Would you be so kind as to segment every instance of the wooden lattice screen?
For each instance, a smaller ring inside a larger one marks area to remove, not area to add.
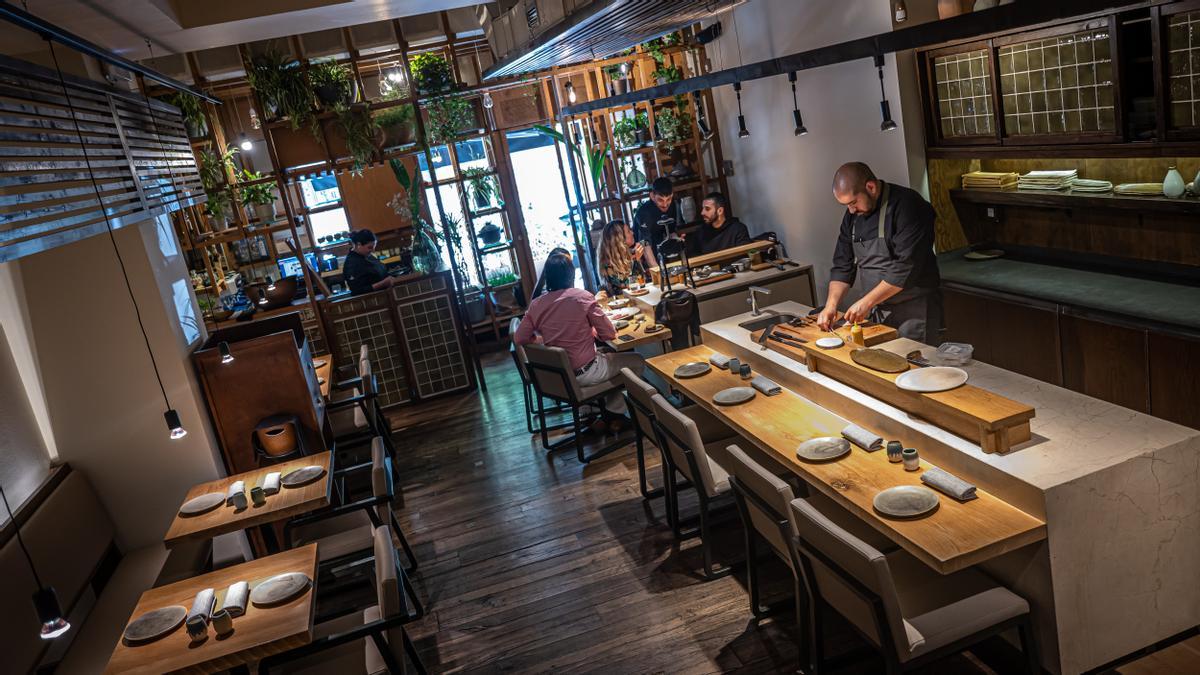
[[[125,227],[206,200],[179,110],[152,98],[148,103],[141,95],[76,77],[64,75],[70,107],[57,72],[0,55],[0,263],[105,232],[105,223],[92,181],[94,177],[113,228]]]

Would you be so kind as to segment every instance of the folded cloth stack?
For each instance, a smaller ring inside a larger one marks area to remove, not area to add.
[[[937,467],[929,467],[920,475],[920,480],[934,488],[961,501],[967,501],[977,498],[975,486]]]
[[[227,492],[226,505],[233,505],[235,501],[236,495],[245,493],[245,489],[244,482],[240,480],[231,484]]]
[[[228,611],[231,617],[242,616],[245,612],[249,589],[248,582],[244,581],[240,581],[233,584],[228,588],[221,608]]]
[[[1107,193],[1113,190],[1113,185],[1110,181],[1076,178],[1072,187],[1072,192],[1097,193]]]
[[[1025,190],[1046,190],[1051,191],[1066,190],[1071,188],[1077,176],[1077,170],[1048,170],[1044,171],[1033,171],[1021,176],[1018,181],[1018,188]]]
[[[196,595],[192,606],[187,616],[187,620],[191,620],[197,617],[201,617],[206,622],[209,620],[215,603],[215,592],[213,588],[208,588],[201,591]]]
[[[1118,185],[1114,189],[1114,193],[1122,195],[1151,196],[1163,196],[1163,183],[1128,183]]]
[[[280,482],[281,472],[272,472],[267,474],[263,482],[263,492],[268,495],[277,493],[280,489]]]
[[[883,446],[883,438],[868,431],[857,425],[851,424],[842,430],[841,435],[854,444],[869,452],[879,451]]]
[[[1014,187],[1018,184],[1019,176],[1016,172],[993,172],[975,171],[962,175],[962,187],[966,189],[1008,189]]]
[[[751,386],[757,390],[768,396],[772,396],[781,393],[782,388],[771,380],[761,375],[756,375],[751,382]]]
[[[715,353],[709,357],[709,362],[714,366],[721,369],[728,369],[730,357],[724,355],[719,353]]]

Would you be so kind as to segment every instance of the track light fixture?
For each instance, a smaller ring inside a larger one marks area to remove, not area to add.
[[[741,92],[742,86],[740,81],[734,83],[733,87],[736,94],[738,109],[739,138],[747,138],[750,134],[747,128],[745,118],[742,109]]]
[[[218,346],[221,357],[221,363],[226,364],[233,362],[234,358],[227,342],[221,341]]]
[[[571,81],[567,81],[564,86],[567,96],[568,102],[572,104],[576,103],[577,99],[577,95],[574,87]]]
[[[794,106],[793,113],[794,123],[795,127],[794,131],[794,135],[799,136],[804,136],[809,133],[804,124],[801,113],[798,108],[797,92],[796,91],[797,73],[793,71],[788,74]]]
[[[886,97],[884,86],[884,80],[883,67],[885,63],[883,54],[877,54],[874,58],[874,62],[878,72],[881,94],[881,110],[882,122],[880,127],[882,132],[889,132],[898,128],[897,124],[892,118],[890,108],[890,104]]]

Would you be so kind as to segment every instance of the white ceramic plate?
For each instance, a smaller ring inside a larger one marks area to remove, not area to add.
[[[952,367],[939,366],[913,369],[900,374],[895,381],[898,388],[910,391],[928,393],[945,391],[956,388],[967,382],[968,374],[962,369]]]
[[[630,300],[627,298],[613,298],[608,304],[609,308],[614,310],[625,306],[629,304]]]
[[[828,461],[842,456],[848,453],[851,448],[850,443],[845,438],[825,437],[817,437],[801,443],[797,450],[797,454],[800,458],[811,461]]]
[[[613,319],[628,319],[640,313],[640,312],[637,308],[629,307],[624,307],[606,313]]]
[[[323,467],[314,465],[304,467],[300,468],[283,475],[280,480],[282,486],[290,488],[302,486],[311,482],[324,475],[325,471]]]
[[[224,493],[217,492],[213,492],[198,496],[184,503],[179,509],[179,513],[183,515],[197,515],[208,511],[220,505],[225,503],[226,497]]]
[[[632,296],[639,296],[647,294],[650,290],[646,288],[642,288],[640,289],[627,290],[626,293]]]
[[[188,611],[185,607],[176,605],[149,611],[130,622],[123,633],[123,637],[127,643],[141,643],[157,639],[164,636],[177,629],[183,623]]]
[[[826,349],[834,349],[842,347],[845,341],[840,338],[830,336],[817,339],[815,343],[819,348]]]
[[[691,362],[679,366],[674,372],[674,376],[678,378],[684,379],[696,377],[706,374],[711,371],[712,366],[707,362]]]
[[[270,578],[260,583],[251,590],[250,600],[255,606],[274,605],[293,599],[309,588],[311,581],[309,577],[303,573],[294,572],[281,574]]]
[[[713,397],[713,402],[719,405],[731,406],[741,404],[751,400],[756,397],[756,391],[751,387],[733,387],[717,392]]]
[[[906,485],[886,489],[878,493],[873,500],[873,505],[876,510],[885,515],[900,518],[912,518],[926,514],[937,508],[939,501],[937,494],[930,489],[918,486]]]

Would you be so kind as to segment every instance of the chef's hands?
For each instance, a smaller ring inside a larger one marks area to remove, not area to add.
[[[817,324],[822,330],[829,331],[838,318],[838,312],[836,306],[826,306],[817,316]]]
[[[851,324],[862,323],[868,320],[868,318],[875,305],[864,297],[850,307],[846,312],[844,316],[846,322]]]

